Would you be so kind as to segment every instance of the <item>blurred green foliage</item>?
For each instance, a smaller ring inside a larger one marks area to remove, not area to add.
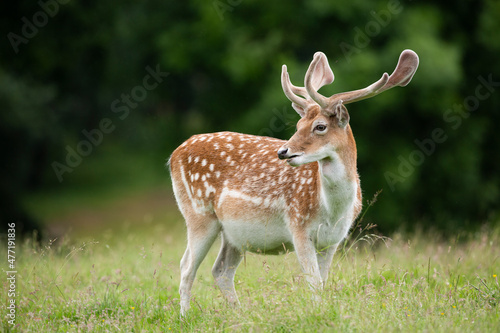
[[[71,178],[83,177],[77,170],[100,166],[84,162],[101,154],[114,155],[108,146],[155,156],[159,168],[177,145],[194,133],[227,130],[289,138],[292,134],[298,117],[282,92],[280,81],[281,64],[287,64],[293,84],[300,85],[314,52],[321,50],[328,56],[337,81],[320,91],[325,95],[363,87],[377,80],[384,71],[391,72],[401,51],[409,47],[420,55],[420,67],[409,87],[395,89],[369,100],[350,105],[351,123],[358,146],[358,166],[366,200],[382,188],[378,201],[366,218],[388,230],[419,224],[451,230],[498,220],[499,204],[500,141],[496,133],[500,118],[500,68],[499,55],[500,6],[496,0],[432,1],[375,0],[327,1],[323,0],[272,2],[262,0],[180,1],[72,1],[42,0],[38,2],[21,0],[2,3],[1,26],[3,36],[0,57],[0,126],[2,163],[0,167],[1,220],[32,223],[21,204],[24,194],[34,191],[59,190],[76,184]],[[109,183],[109,172],[86,172],[85,181],[77,185]],[[429,142],[435,129],[442,129],[446,139],[432,147]],[[152,89],[150,68],[165,74]],[[109,120],[112,132],[97,134],[103,119]],[[55,172],[54,161],[68,168]],[[69,153],[68,147],[81,154],[79,159]],[[94,134],[95,145],[84,132]],[[415,141],[428,143],[423,150]],[[127,183],[116,175],[115,183]],[[98,174],[108,174],[105,183]]]

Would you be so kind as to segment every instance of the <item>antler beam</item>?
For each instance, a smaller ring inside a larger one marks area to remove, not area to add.
[[[393,72],[390,76],[385,72],[380,80],[365,88],[353,91],[340,93],[334,95],[328,98],[328,105],[335,105],[338,100],[342,100],[344,104],[348,104],[372,97],[380,93],[396,86],[404,87],[410,82],[417,69],[419,64],[419,60],[418,56],[414,51],[407,49],[402,52],[399,58],[398,64]]]

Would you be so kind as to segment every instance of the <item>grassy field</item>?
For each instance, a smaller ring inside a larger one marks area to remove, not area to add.
[[[237,272],[236,287],[241,303],[241,308],[233,309],[226,305],[211,276],[211,267],[217,255],[218,244],[214,245],[200,268],[193,290],[192,309],[186,318],[180,319],[178,302],[179,262],[185,248],[184,224],[167,191],[155,191],[127,197],[120,201],[108,203],[108,207],[83,207],[71,214],[64,208],[65,215],[49,214],[55,231],[59,233],[57,240],[35,244],[30,240],[16,243],[16,279],[17,309],[15,326],[9,325],[5,318],[9,284],[2,280],[2,331],[37,332],[160,332],[197,331],[304,332],[401,332],[421,331],[428,332],[498,332],[500,328],[500,286],[500,229],[484,227],[480,232],[442,239],[429,232],[422,232],[408,236],[398,233],[385,240],[369,240],[371,231],[355,229],[350,239],[335,257],[330,277],[321,295],[322,301],[314,303],[294,253],[278,256],[263,256],[247,254]],[[79,221],[65,237],[64,221]],[[6,258],[7,247],[2,239],[0,258]]]

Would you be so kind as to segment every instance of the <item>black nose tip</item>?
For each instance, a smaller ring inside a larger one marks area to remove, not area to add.
[[[278,155],[279,159],[285,159],[287,158],[288,148],[282,148],[278,150]]]

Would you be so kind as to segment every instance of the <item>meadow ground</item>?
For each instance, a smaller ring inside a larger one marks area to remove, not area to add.
[[[242,306],[234,310],[228,307],[214,284],[210,269],[218,252],[218,242],[214,245],[199,270],[193,289],[192,308],[187,317],[180,318],[178,297],[179,261],[185,249],[184,223],[168,193],[163,190],[129,197],[106,206],[92,205],[75,212],[64,208],[64,201],[56,210],[65,214],[47,213],[53,239],[35,243],[30,240],[16,240],[16,308],[15,326],[10,325],[6,319],[9,285],[7,279],[2,279],[1,332],[168,332],[191,331],[308,332],[498,332],[500,328],[500,228],[483,227],[479,232],[456,235],[445,240],[428,231],[407,235],[397,232],[386,239],[374,239],[368,227],[357,228],[334,259],[329,280],[321,294],[322,301],[314,303],[294,253],[277,256],[263,256],[247,254],[236,274],[236,287]],[[7,245],[2,238],[0,253],[3,271],[7,271]],[[70,223],[74,226],[69,230],[65,227]]]

